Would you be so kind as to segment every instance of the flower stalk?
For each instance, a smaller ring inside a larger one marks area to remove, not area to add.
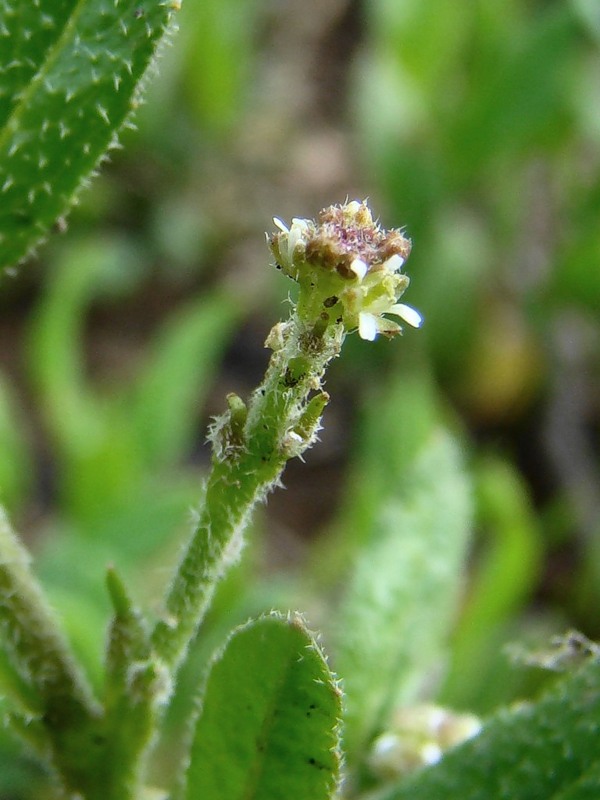
[[[103,704],[96,702],[30,570],[29,557],[0,511],[0,629],[12,664],[28,694],[26,712],[11,708],[10,722],[53,765],[67,797],[131,800],[141,796],[144,767],[164,707],[172,691],[174,676],[208,608],[219,579],[237,559],[243,545],[243,533],[254,505],[279,484],[288,459],[301,456],[316,440],[329,397],[323,386],[326,367],[339,355],[346,334],[356,329],[364,340],[372,340],[379,334],[391,337],[401,332],[400,324],[387,316],[392,314],[417,327],[422,321],[417,311],[398,302],[409,282],[401,269],[410,252],[410,242],[398,231],[384,231],[374,222],[366,203],[352,202],[323,210],[317,222],[295,219],[290,228],[276,219],[277,232],[267,239],[277,266],[298,284],[298,295],[289,320],[275,324],[264,345],[273,350],[265,378],[246,403],[234,393],[227,397],[228,409],[211,425],[212,463],[193,534],[168,588],[161,615],[153,629],[133,603],[114,569],[109,570],[107,582],[115,613],[109,632]]]
[[[203,499],[193,537],[171,585],[165,605],[165,614],[154,629],[153,644],[157,655],[172,668],[176,668],[208,607],[218,580],[237,559],[243,545],[242,536],[252,508],[278,484],[287,460],[300,455],[313,443],[319,430],[321,413],[329,397],[321,389],[323,375],[328,362],[339,353],[344,333],[342,324],[336,324],[317,335],[294,320],[281,328],[266,341],[275,349],[264,381],[252,396],[247,409],[239,397],[229,395],[229,410],[215,421],[209,433],[213,448],[212,469],[205,486]]]
[[[280,219],[273,220],[279,231],[267,238],[277,266],[298,284],[298,298],[288,321],[275,325],[264,344],[273,351],[265,379],[249,400],[248,406],[235,394],[228,397],[228,411],[214,422],[209,435],[213,449],[212,463],[193,536],[169,587],[163,613],[153,632],[152,643],[157,656],[172,669],[176,669],[206,612],[219,579],[238,556],[243,546],[243,532],[253,506],[278,485],[287,460],[300,455],[316,441],[323,410],[329,398],[322,385],[327,364],[338,355],[347,332],[357,330],[363,339],[372,340],[379,334],[391,337],[401,332],[400,324],[384,315],[392,314],[417,327],[422,321],[417,311],[397,302],[410,281],[400,270],[410,253],[411,244],[399,230],[384,231],[374,222],[367,204],[353,201],[342,206],[332,206],[322,211],[317,222],[294,219],[289,229]]]

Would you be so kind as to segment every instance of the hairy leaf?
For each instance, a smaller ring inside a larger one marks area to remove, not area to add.
[[[436,677],[456,609],[471,521],[470,483],[465,473],[462,456],[454,439],[439,427],[435,419],[434,404],[427,383],[414,378],[389,384],[382,402],[372,404],[367,425],[368,436],[359,455],[360,483],[343,518],[347,537],[361,540],[353,555],[353,566],[347,569],[344,592],[334,631],[336,666],[343,680],[347,699],[345,742],[350,757],[361,752],[367,741],[387,723],[395,705],[416,701],[426,684]]]
[[[340,710],[340,692],[314,639],[298,617],[284,618],[273,615],[248,623],[234,634],[220,657],[214,664],[208,680],[201,715],[195,730],[185,800],[287,800],[292,799],[327,800],[336,785],[339,770],[338,729]]]
[[[0,268],[15,265],[44,237],[57,218],[67,210],[81,184],[90,174],[108,148],[116,144],[116,134],[137,103],[138,87],[177,4],[175,0],[84,0],[78,3],[60,0],[42,0],[32,3],[5,3],[0,14],[0,100],[0,123],[4,122],[0,137]]]

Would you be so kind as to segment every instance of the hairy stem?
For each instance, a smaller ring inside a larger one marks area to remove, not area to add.
[[[38,717],[40,733],[46,738],[46,748],[65,788],[79,790],[89,774],[89,765],[101,743],[97,736],[100,719],[100,710],[82,673],[74,658],[37,582],[31,572],[28,553],[15,536],[4,513],[0,509],[0,630],[8,656],[14,668],[28,689],[32,713]]]
[[[322,411],[329,397],[321,389],[322,376],[329,361],[338,355],[344,334],[343,327],[337,323],[321,331],[313,327],[307,330],[293,315],[289,322],[275,326],[266,343],[274,350],[264,381],[252,396],[248,409],[237,396],[229,396],[229,411],[216,421],[211,432],[213,447],[212,469],[206,483],[199,518],[187,550],[177,569],[167,594],[164,615],[155,627],[152,638],[156,654],[174,669],[178,666],[208,607],[218,580],[237,558],[242,546],[242,535],[253,506],[277,485],[288,459],[300,455],[315,439]]]

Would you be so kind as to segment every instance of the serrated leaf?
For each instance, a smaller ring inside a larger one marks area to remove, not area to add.
[[[284,618],[271,615],[249,623],[234,633],[221,655],[214,663],[208,679],[201,714],[195,730],[187,779],[186,800],[315,800],[327,800],[337,784],[339,770],[338,727],[340,712],[340,693],[319,648],[299,617]]]
[[[84,0],[71,6],[58,0],[54,3],[19,5],[32,7],[29,30],[36,31],[51,24],[63,32],[54,42],[52,36],[37,36],[36,41],[47,50],[24,70],[16,70],[12,82],[7,61],[3,62],[4,90],[8,95],[10,114],[0,134],[0,268],[11,266],[20,261],[45,235],[57,218],[67,210],[77,190],[115,140],[115,136],[135,105],[137,88],[156,50],[176,3],[159,0]],[[10,38],[11,7],[5,3],[2,42]],[[32,79],[22,86],[25,74]]]
[[[600,768],[598,745],[600,734],[600,663],[594,659],[579,670],[561,679],[537,703],[524,703],[501,713],[487,723],[480,735],[448,753],[439,764],[415,775],[397,787],[381,793],[379,800],[501,800],[587,800],[598,795]]]

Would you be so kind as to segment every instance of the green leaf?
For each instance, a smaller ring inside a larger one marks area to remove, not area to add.
[[[25,426],[21,418],[18,399],[6,378],[0,372],[0,501],[6,507],[13,511],[26,493],[30,485],[33,472],[25,434]]]
[[[242,306],[229,294],[216,293],[191,301],[168,318],[150,346],[134,387],[102,396],[85,374],[83,348],[85,321],[90,303],[102,293],[128,290],[131,275],[137,273],[140,260],[139,252],[117,237],[100,237],[82,242],[75,241],[63,250],[54,272],[50,269],[47,289],[38,306],[30,336],[28,354],[45,419],[58,451],[60,496],[68,512],[84,524],[89,536],[93,526],[114,520],[124,507],[132,508],[141,492],[152,492],[151,505],[154,510],[161,497],[154,486],[146,491],[142,485],[150,470],[167,468],[186,454],[217,365]],[[140,500],[138,519],[147,516],[148,502]]]
[[[360,436],[354,455],[354,472],[349,481],[349,489],[339,517],[339,535],[333,543],[332,552],[327,552],[327,561],[333,560],[337,553],[347,562],[354,558],[354,548],[369,542],[373,529],[373,510],[385,503],[387,498],[396,494],[401,483],[405,480],[408,470],[436,425],[437,413],[434,395],[428,380],[419,375],[404,374],[401,379],[394,380],[377,393],[372,392],[367,396],[365,412],[361,421]]]
[[[87,310],[93,299],[117,281],[119,275],[126,276],[138,269],[139,255],[126,240],[116,237],[99,236],[70,241],[47,273],[47,282],[32,319],[27,350],[30,369],[41,407],[60,455],[68,459],[79,458],[97,448],[107,424],[105,406],[86,379],[85,360],[83,346]]]
[[[543,551],[540,527],[521,477],[509,463],[490,456],[475,466],[478,529],[483,529],[486,538],[481,544],[459,626],[453,637],[452,661],[440,700],[446,705],[463,708],[477,706],[478,711],[487,711],[510,699],[505,693],[513,688],[510,679],[494,686],[493,675],[498,666],[498,648],[506,634],[506,626],[523,607],[536,587],[539,576]]]
[[[186,23],[182,23],[182,33],[185,29],[185,86],[190,106],[203,130],[216,137],[227,135],[238,118],[249,95],[248,82],[253,73],[256,50],[252,42],[256,35],[257,5],[253,0],[205,0],[201,3],[184,7],[183,14],[187,14]]]
[[[128,418],[135,429],[138,446],[145,460],[152,466],[170,463],[183,455],[192,438],[197,420],[196,410],[203,405],[214,371],[240,311],[240,305],[231,296],[217,294],[192,303],[171,317],[154,344],[146,368],[139,381]]]
[[[388,498],[375,519],[372,539],[358,557],[340,616],[336,665],[344,679],[348,712],[347,745],[350,753],[358,742],[374,734],[384,726],[394,706],[413,701],[436,673],[457,607],[458,592],[463,579],[463,565],[470,524],[470,506],[469,487],[455,442],[444,432],[436,431],[406,476],[398,476],[399,485],[404,477],[412,485],[411,492]]]
[[[340,710],[340,692],[314,639],[297,615],[286,619],[276,615],[270,615],[249,623],[236,631],[213,666],[208,679],[201,715],[194,733],[185,799],[191,800],[324,800],[330,797],[337,783],[340,764],[338,734]]]
[[[42,3],[17,3],[28,11],[16,12],[6,3],[0,21],[1,42],[12,42],[12,29],[20,31],[19,40],[29,31],[34,40],[16,60],[26,66],[13,69],[15,53],[6,52],[0,87],[9,98],[4,113],[9,115],[0,133],[0,268],[11,266],[18,262],[44,237],[55,220],[68,209],[76,192],[109,148],[116,144],[116,135],[136,104],[138,87],[177,3],[160,0],[82,0],[77,3],[46,0]],[[32,62],[26,53],[35,47],[36,52]],[[42,28],[51,29],[51,34],[43,35]]]
[[[62,33],[76,4],[76,0],[38,0],[38,2],[16,3],[3,3],[0,12],[0,40],[2,44],[2,64],[0,68],[0,126],[4,126],[14,107],[18,104],[20,94],[26,87],[42,64],[46,53]]]
[[[594,0],[571,0],[570,4],[590,34],[600,43],[600,17],[597,4]]]
[[[600,785],[600,761],[596,760],[582,775],[582,776],[566,789],[555,796],[555,800],[597,800],[598,796],[598,788]]]
[[[584,800],[598,796],[600,765],[598,742],[600,735],[600,664],[596,657],[576,672],[561,679],[535,704],[520,704],[512,710],[503,711],[488,722],[478,737],[447,753],[440,763],[415,775],[396,788],[380,793],[379,800],[521,800]]]
[[[13,669],[30,691],[41,720],[48,734],[55,769],[61,776],[66,787],[74,793],[82,788],[81,796],[88,796],[83,788],[87,783],[89,775],[95,773],[93,762],[97,755],[97,748],[91,743],[97,741],[99,709],[83,673],[73,654],[37,581],[31,572],[29,555],[12,530],[4,513],[0,508],[0,638]]]
[[[30,332],[28,356],[38,401],[55,448],[58,465],[59,489],[62,501],[70,514],[86,520],[106,512],[106,505],[130,489],[132,481],[139,476],[139,463],[131,443],[131,427],[124,415],[118,415],[114,403],[102,398],[86,375],[83,347],[86,312],[91,300],[109,286],[113,288],[119,275],[127,276],[138,267],[138,254],[124,240],[113,237],[100,237],[70,243],[54,269],[50,271],[46,290],[37,306]]]
[[[574,15],[568,4],[550,4],[538,13],[535,24],[519,29],[499,47],[496,64],[489,62],[485,81],[473,74],[468,106],[464,115],[455,114],[448,128],[449,160],[458,165],[469,180],[475,180],[498,159],[509,157],[560,142],[568,130],[567,124],[569,112],[568,82],[564,79],[571,66],[577,42],[577,27]]]
[[[463,567],[471,524],[471,494],[460,451],[454,439],[436,423],[433,400],[426,382],[410,377],[389,386],[382,401],[371,405],[367,431],[374,435],[367,438],[357,460],[361,480],[344,516],[347,536],[361,540],[353,555],[353,567],[346,572],[344,593],[333,631],[337,669],[345,682],[346,708],[345,747],[350,757],[361,752],[368,740],[385,727],[395,705],[413,702],[438,669],[457,606],[458,594],[463,581]]]
[[[106,660],[105,711],[108,746],[104,780],[110,783],[116,796],[127,798],[139,797],[141,785],[141,760],[155,733],[158,698],[168,685],[169,679],[159,663],[152,657],[148,627],[142,614],[134,605],[124,584],[114,568],[109,568],[107,575],[107,585],[115,611],[109,630]]]

